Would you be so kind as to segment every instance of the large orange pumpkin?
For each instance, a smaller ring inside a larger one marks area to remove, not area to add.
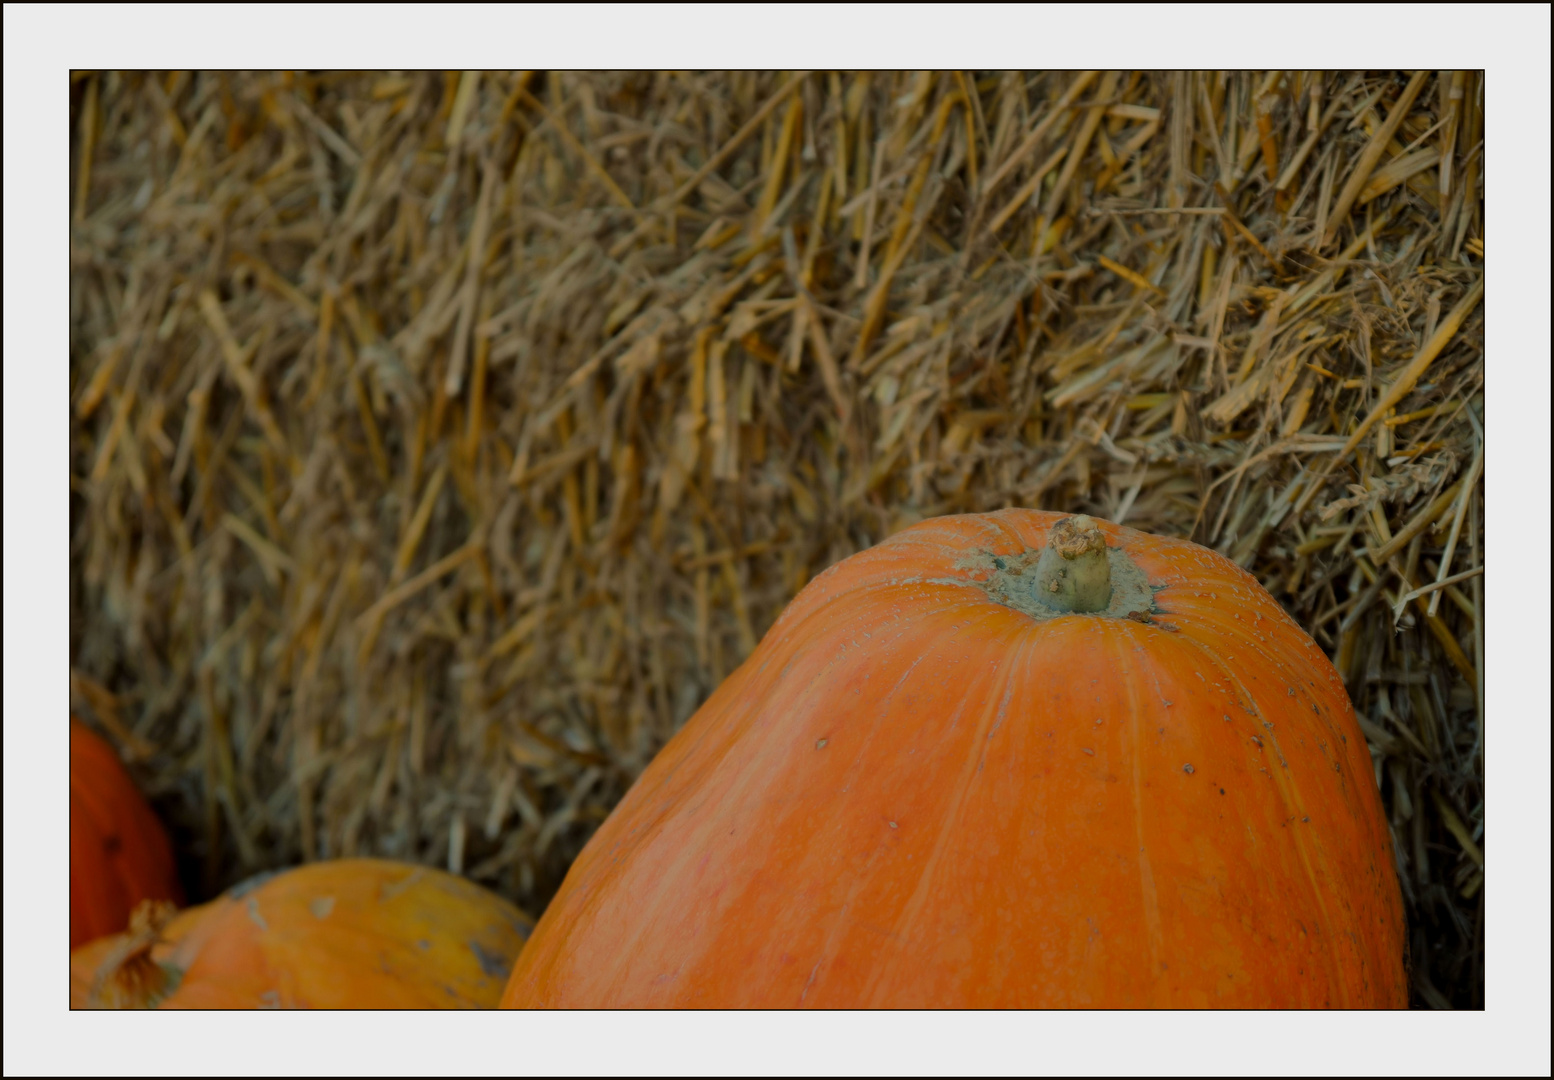
[[[1405,1007],[1402,901],[1367,748],[1338,675],[1322,653],[1248,573],[1196,544],[1049,513],[1009,510],[925,521],[827,570],[795,599],[752,654],[654,760],[576,861],[512,973],[503,1007]]]
[[[529,920],[507,901],[465,879],[433,869],[375,859],[348,859],[318,863],[241,884],[213,902],[177,914],[142,907],[129,933],[89,944],[71,956],[71,1007],[138,1008],[494,1008],[530,928]]]
[[[138,791],[112,748],[73,717],[70,726],[70,932],[72,949],[95,938],[125,930],[132,909],[143,900],[181,901],[182,896],[168,839],[158,819]]]

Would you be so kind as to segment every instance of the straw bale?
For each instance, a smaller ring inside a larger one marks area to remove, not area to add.
[[[788,600],[823,568],[923,517],[1017,505],[1081,512],[1210,545],[1251,570],[1336,660],[1368,735],[1408,902],[1416,1003],[1439,1007],[1483,1004],[1483,78],[1479,72],[99,72],[71,82],[71,702],[115,739],[175,827],[197,894],[296,860],[373,853],[453,867],[539,912],[587,838],[654,753],[751,649]]]

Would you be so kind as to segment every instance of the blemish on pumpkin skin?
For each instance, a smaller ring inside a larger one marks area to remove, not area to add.
[[[227,895],[232,899],[240,899],[278,875],[278,871],[264,871],[246,879],[230,889]]]
[[[469,945],[484,974],[493,978],[504,977],[508,974],[508,969],[505,959],[500,955],[484,948],[478,941],[470,941]]]
[[[808,990],[813,986],[819,968],[823,962],[823,958],[815,964],[801,993],[800,1002],[802,1003],[807,994]]]
[[[404,892],[422,879],[423,875],[421,869],[417,869],[399,883],[381,886],[379,892],[378,899],[379,903],[386,903]]]

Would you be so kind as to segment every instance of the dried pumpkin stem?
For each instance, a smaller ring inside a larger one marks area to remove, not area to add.
[[[100,963],[88,994],[87,1007],[95,1009],[124,1009],[151,1008],[176,988],[180,974],[177,970],[160,965],[152,957],[152,949],[162,941],[162,933],[176,913],[176,906],[163,900],[144,900],[139,903],[131,916],[130,926]]]
[[[1048,542],[1037,563],[1035,593],[1042,603],[1055,610],[1065,612],[1096,612],[1105,610],[1110,603],[1112,591],[1111,573],[1104,538],[1096,522],[1085,514],[1059,520],[1053,527]]]

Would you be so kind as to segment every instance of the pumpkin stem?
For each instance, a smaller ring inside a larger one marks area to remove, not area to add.
[[[1110,603],[1112,591],[1111,574],[1104,537],[1094,519],[1085,514],[1057,521],[1050,534],[1047,548],[1042,551],[1036,567],[1035,595],[1042,603],[1056,611],[1085,613],[1103,611]]]
[[[151,1008],[177,986],[174,973],[156,963],[151,956],[152,948],[162,941],[162,932],[176,913],[176,907],[167,901],[143,900],[132,913],[130,926],[103,960],[95,974],[88,996],[87,1008],[128,1009]]]

